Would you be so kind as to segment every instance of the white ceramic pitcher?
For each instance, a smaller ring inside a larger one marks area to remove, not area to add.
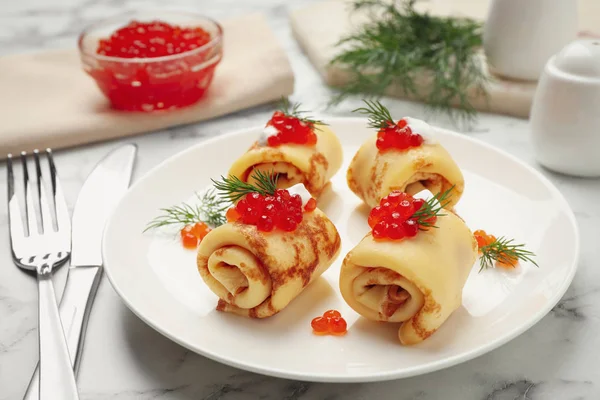
[[[524,80],[538,80],[547,61],[568,43],[576,39],[578,24],[577,0],[492,0],[489,8],[483,36],[484,47],[490,69],[496,74],[510,78]]]

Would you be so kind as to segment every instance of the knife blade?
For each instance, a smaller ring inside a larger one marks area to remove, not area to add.
[[[77,374],[87,324],[91,308],[102,273],[102,262],[101,245],[104,226],[111,212],[128,189],[132,174],[138,147],[132,144],[126,144],[112,151],[97,164],[84,183],[76,202],[72,219],[72,243],[71,264],[59,309],[65,335],[75,374]],[[24,397],[25,400],[39,400],[39,369],[37,365]]]

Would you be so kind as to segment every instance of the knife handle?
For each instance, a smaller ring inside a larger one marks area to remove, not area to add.
[[[84,335],[87,325],[91,308],[98,286],[102,272],[101,267],[96,266],[88,267],[78,267],[70,267],[67,280],[59,308],[59,311],[73,368],[76,376],[78,371],[81,351],[83,347]],[[24,400],[39,400],[39,362],[35,370],[24,397]]]

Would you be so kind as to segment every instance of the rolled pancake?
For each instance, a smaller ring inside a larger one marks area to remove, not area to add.
[[[317,197],[330,180],[341,167],[343,156],[342,148],[338,138],[328,126],[315,124],[315,133],[317,137],[317,142],[315,146],[308,146],[296,144],[287,144],[275,147],[261,146],[256,141],[250,149],[234,162],[229,171],[229,175],[233,175],[246,182],[250,179],[254,168],[265,172],[273,171],[279,175],[277,187],[285,189],[299,183],[303,183],[307,189],[313,196]]]
[[[198,269],[205,283],[220,299],[217,306],[218,310],[255,318],[264,318],[274,315],[283,309],[302,292],[304,288],[326,271],[339,255],[341,240],[335,227],[322,211],[318,209],[304,215],[304,219],[293,232],[284,232],[277,230],[270,232],[261,232],[255,226],[238,223],[228,223],[213,230],[201,241],[197,256]]]
[[[345,301],[358,313],[369,320],[402,323],[398,333],[400,343],[407,345],[417,344],[433,334],[461,304],[463,288],[477,255],[477,243],[470,230],[462,220],[450,211],[446,211],[444,216],[438,217],[436,224],[438,228],[421,231],[414,237],[398,241],[374,239],[370,233],[345,257],[340,274],[340,290]]]
[[[380,153],[376,146],[377,135],[372,135],[360,148],[352,160],[347,172],[347,181],[350,189],[368,205],[374,207],[379,204],[380,200],[394,190],[399,190],[413,195],[421,190],[421,186],[413,187],[415,183],[419,183],[433,193],[434,195],[445,191],[454,185],[453,192],[447,207],[451,208],[459,201],[464,189],[464,179],[461,171],[446,149],[437,142],[432,140],[426,140],[421,146],[412,148],[402,151],[392,150]]]

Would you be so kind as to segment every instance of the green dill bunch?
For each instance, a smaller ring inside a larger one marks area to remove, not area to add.
[[[192,204],[185,203],[167,208],[161,208],[162,214],[158,216],[149,222],[143,232],[173,225],[180,229],[188,225],[192,225],[199,222],[204,222],[212,228],[215,228],[226,223],[225,211],[229,208],[230,203],[222,199],[215,193],[214,189],[210,189],[201,196],[196,192],[196,201]]]
[[[415,0],[405,0],[398,4],[382,0],[352,0],[353,9],[367,11],[368,21],[351,34],[341,39],[336,46],[341,50],[329,63],[348,74],[348,80],[339,86],[339,91],[332,101],[334,105],[350,95],[362,94],[372,98],[378,98],[385,94],[397,94],[426,103],[431,111],[445,113],[455,121],[469,123],[475,119],[476,113],[471,100],[474,96],[486,96],[485,84],[488,80],[482,55],[482,24],[466,18],[432,16],[414,9]]]

